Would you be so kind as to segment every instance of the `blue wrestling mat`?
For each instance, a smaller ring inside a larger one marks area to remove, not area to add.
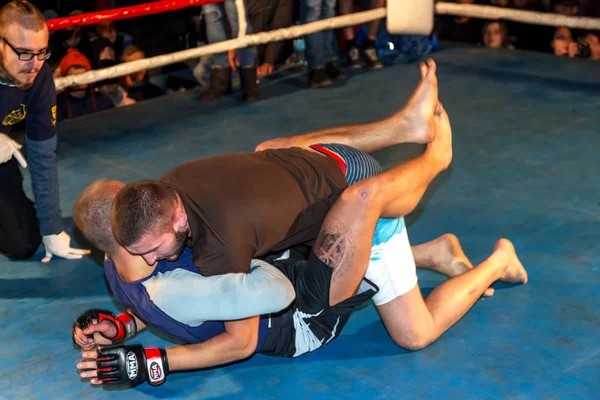
[[[128,391],[105,390],[80,381],[75,365],[81,354],[71,346],[71,329],[75,317],[88,308],[116,308],[104,283],[100,254],[75,262],[55,258],[50,265],[41,264],[42,250],[28,262],[13,262],[0,257],[0,308],[3,314],[0,335],[0,399],[303,399],[600,399],[600,265],[597,244],[600,234],[600,111],[600,76],[597,63],[518,51],[501,51],[464,47],[447,48],[435,54],[440,82],[440,97],[451,118],[454,135],[454,160],[451,168],[437,179],[416,212],[407,220],[412,244],[425,242],[447,232],[456,233],[474,264],[486,258],[498,237],[511,238],[530,277],[527,286],[495,285],[496,295],[480,302],[454,327],[427,349],[412,354],[393,345],[371,304],[354,314],[341,337],[317,352],[290,360],[256,355],[250,361],[211,370],[169,375],[166,385],[154,388],[145,384]],[[63,216],[70,216],[74,199],[87,184],[103,176],[129,181],[156,177],[184,161],[219,153],[250,151],[264,139],[382,118],[402,107],[420,78],[416,63],[353,76],[346,83],[324,90],[305,90],[305,74],[279,78],[261,87],[264,101],[249,105],[230,97],[212,105],[198,104],[189,92],[59,124],[59,175]],[[390,148],[375,155],[386,167],[421,152],[420,146]],[[419,271],[420,284],[426,294],[442,280],[439,275]],[[151,332],[144,332],[133,342],[161,346],[169,344]],[[72,219],[65,222],[72,234]],[[77,245],[86,246],[78,236]]]

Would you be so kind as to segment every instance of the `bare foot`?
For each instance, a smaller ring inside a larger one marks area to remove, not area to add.
[[[407,104],[401,111],[396,114],[393,118],[400,118],[403,124],[405,131],[411,133],[407,137],[407,142],[412,143],[428,143],[433,139],[434,133],[432,130],[431,120],[438,102],[438,83],[436,75],[436,65],[434,61],[430,59],[425,63],[420,63],[422,80],[412,95]]]
[[[440,273],[450,278],[463,274],[474,267],[464,252],[457,237],[453,234],[445,234],[432,241],[418,246],[413,246],[413,250],[419,257],[415,260],[425,265],[418,265],[418,267],[423,267]],[[489,288],[484,292],[484,296],[488,297],[494,294],[494,288]]]
[[[281,138],[277,138],[265,141],[261,143],[255,148],[255,152],[263,151],[269,149],[286,148],[290,147],[291,139],[292,138],[284,137],[279,137]]]
[[[527,273],[517,256],[514,246],[508,239],[499,239],[494,247],[494,251],[502,252],[507,258],[507,265],[505,268],[504,274],[500,279],[501,281],[509,283],[527,283],[528,279]]]
[[[438,102],[432,119],[434,127],[435,135],[434,139],[427,145],[427,150],[433,153],[441,169],[444,170],[449,166],[452,160],[453,153],[452,148],[452,131],[448,115],[444,109],[441,103]]]

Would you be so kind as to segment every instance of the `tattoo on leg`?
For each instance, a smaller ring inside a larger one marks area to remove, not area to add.
[[[333,220],[326,222],[318,236],[315,246],[315,254],[319,259],[333,269],[333,279],[341,277],[352,265],[354,258],[354,239],[352,235],[352,231],[339,221]]]

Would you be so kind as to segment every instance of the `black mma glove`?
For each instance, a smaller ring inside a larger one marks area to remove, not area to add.
[[[96,359],[97,369],[97,378],[105,384],[124,384],[131,387],[136,386],[145,381],[154,386],[161,385],[165,380],[169,372],[169,368],[165,350],[157,348],[144,348],[140,345],[132,345],[128,346],[120,346],[102,349],[98,353],[98,358]]]
[[[116,328],[117,332],[115,336],[106,338],[116,343],[120,343],[132,337],[136,334],[137,330],[135,319],[130,313],[122,313],[116,316],[109,311],[97,309],[93,309],[87,311],[77,318],[75,322],[76,326],[83,330],[86,328],[95,320],[99,323],[105,320],[107,320],[113,324]],[[94,335],[86,335],[91,338]]]

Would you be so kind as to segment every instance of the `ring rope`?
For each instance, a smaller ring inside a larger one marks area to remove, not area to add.
[[[582,17],[574,17],[557,14],[548,13],[513,9],[501,7],[476,5],[441,2],[436,4],[436,14],[463,16],[483,19],[496,20],[508,20],[525,23],[550,26],[565,26],[571,28],[593,30],[600,29],[600,19],[596,18]]]
[[[60,90],[67,87],[90,83],[127,75],[142,70],[160,67],[200,57],[206,55],[226,52],[233,49],[237,49],[278,41],[295,38],[319,31],[361,24],[386,17],[386,8],[379,8],[371,10],[317,21],[301,25],[248,35],[229,40],[163,55],[116,65],[112,67],[86,72],[82,74],[63,77],[55,79],[56,90]]]
[[[237,38],[168,54],[121,64],[108,68],[90,71],[79,75],[68,76],[55,79],[56,90],[60,90],[67,87],[90,83],[123,76],[143,70],[150,69],[185,61],[207,55],[278,41],[296,38],[324,30],[364,24],[387,16],[386,8],[379,8],[280,29],[248,35],[245,34],[246,19],[245,10],[240,12],[243,6],[243,0],[236,0],[236,7],[238,8],[239,34]],[[436,13],[488,19],[504,19],[546,25],[588,29],[600,29],[600,19],[564,16],[560,15],[495,7],[448,3],[436,3]],[[180,6],[184,3],[204,4],[215,2],[211,0],[171,0],[172,5],[176,3]],[[156,2],[152,4],[165,2]]]
[[[244,2],[244,0],[235,0],[238,16],[238,38],[240,38],[246,36],[247,24],[246,14],[246,10]]]
[[[107,21],[113,21],[147,16],[181,9],[191,7],[195,7],[213,3],[223,2],[226,0],[162,0],[133,6],[117,8],[98,12],[86,13],[68,17],[51,19],[47,21],[48,29],[51,31],[70,28],[76,26],[91,25]]]

